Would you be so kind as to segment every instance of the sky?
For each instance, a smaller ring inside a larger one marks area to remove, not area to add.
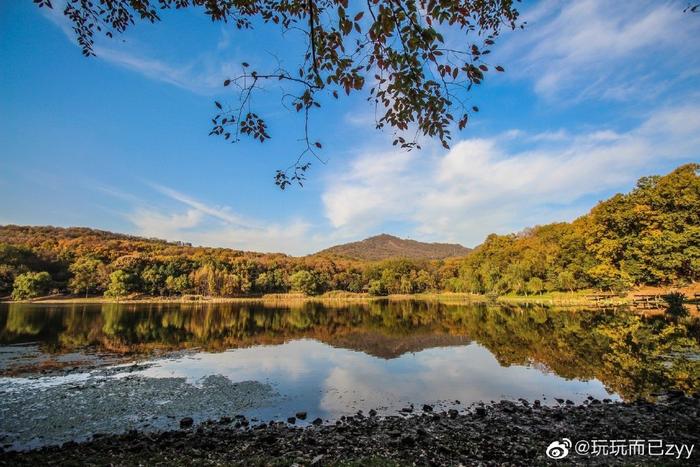
[[[489,60],[506,68],[506,73],[493,73],[467,98],[480,108],[447,151],[433,141],[422,140],[423,150],[406,152],[392,147],[392,132],[374,130],[374,112],[361,94],[326,102],[310,118],[311,133],[323,144],[322,161],[314,161],[305,185],[281,191],[273,182],[274,171],[290,165],[302,149],[303,120],[280,104],[284,88],[271,84],[254,97],[254,107],[268,119],[272,139],[262,144],[245,139],[234,145],[209,135],[215,100],[232,102],[237,98],[222,82],[240,72],[243,61],[259,71],[296,63],[302,43],[292,32],[282,35],[271,26],[257,25],[251,32],[212,22],[197,10],[169,12],[155,25],[139,24],[117,39],[98,39],[95,58],[83,57],[57,0],[54,11],[38,8],[30,2],[0,1],[0,224],[82,226],[210,246],[300,255],[383,232],[423,241],[457,242],[473,248],[489,234],[516,232],[533,225],[573,220],[613,193],[630,191],[640,176],[667,173],[682,164],[700,160],[700,14],[684,13],[684,1],[570,1],[523,2],[521,11],[527,27],[502,35]]]

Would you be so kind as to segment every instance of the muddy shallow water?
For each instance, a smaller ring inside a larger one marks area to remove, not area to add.
[[[439,409],[467,410],[472,403],[506,400],[539,400],[545,405],[565,400],[580,404],[590,396],[599,399],[653,398],[658,391],[674,388],[697,392],[700,373],[696,322],[679,323],[639,317],[624,311],[580,311],[476,305],[442,305],[420,302],[390,303],[332,306],[309,303],[292,308],[232,304],[202,305],[0,305],[0,428],[0,442],[5,448],[20,449],[89,438],[92,434],[118,433],[133,429],[149,431],[177,428],[182,417],[192,417],[195,422],[243,414],[255,421],[284,420],[302,410],[308,414],[302,425],[318,417],[330,421],[371,408],[386,416],[427,403]]]

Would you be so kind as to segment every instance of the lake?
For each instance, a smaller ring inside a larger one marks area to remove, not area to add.
[[[545,307],[379,300],[367,303],[332,303],[302,302],[288,306],[263,303],[187,304],[0,304],[0,443],[6,447],[22,448],[90,438],[95,433],[123,432],[130,429],[149,430],[176,429],[182,417],[194,417],[195,423],[243,414],[254,423],[285,419],[306,411],[306,419],[293,422],[304,425],[317,417],[330,422],[347,415],[375,410],[381,415],[419,413],[425,403],[439,410],[467,410],[475,404],[507,399],[558,405],[563,400],[581,404],[591,398],[616,400],[653,399],[663,390],[678,389],[691,393],[700,390],[700,326],[697,318],[642,317],[626,310],[576,310]]]

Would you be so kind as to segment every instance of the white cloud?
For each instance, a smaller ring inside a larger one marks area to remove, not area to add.
[[[460,142],[442,156],[400,152],[362,154],[350,163],[346,175],[327,186],[323,199],[327,217],[337,229],[370,230],[387,222],[409,222],[419,236],[461,242],[468,245],[479,244],[488,233],[515,231],[534,224],[569,219],[588,210],[592,202],[581,203],[582,198],[631,184],[638,176],[647,174],[661,161],[678,162],[697,159],[697,149],[700,145],[700,105],[659,110],[635,129],[622,133],[604,129],[582,134],[555,132],[557,138],[534,138],[519,131],[509,132],[502,138],[467,139]],[[530,143],[527,151],[511,151],[506,145],[517,137]]]
[[[195,227],[201,223],[203,219],[203,212],[193,209],[188,210],[183,213],[165,214],[155,211],[142,208],[138,208],[130,217],[140,232],[145,235],[158,237],[160,233],[169,232],[176,232],[182,229],[187,229]]]
[[[311,234],[312,225],[301,219],[292,219],[282,222],[268,222],[258,219],[250,219],[235,213],[230,207],[210,205],[182,192],[162,185],[147,183],[153,189],[166,197],[167,206],[157,205],[155,199],[151,199],[147,202],[132,194],[94,183],[92,188],[114,197],[118,198],[129,205],[128,211],[122,214],[133,226],[132,232],[137,235],[190,242],[195,245],[232,248],[240,250],[263,252],[280,252],[299,255],[309,253],[327,246],[332,237]]]
[[[545,1],[522,13],[528,24],[525,29],[514,32],[496,51],[498,60],[507,65],[510,73],[533,78],[536,92],[547,97],[584,98],[622,100],[654,97],[674,83],[695,75],[699,65],[700,42],[697,38],[697,17],[683,12],[683,4],[679,2],[662,2],[647,0],[631,2],[613,2],[602,0],[579,0],[575,2]],[[669,64],[682,64],[687,73],[675,76],[668,73]]]
[[[149,184],[156,190],[172,199],[177,201],[190,207],[197,212],[216,218],[229,224],[245,224],[245,221],[239,216],[231,212],[231,209],[226,207],[213,206],[209,206],[187,195],[168,187],[157,184]]]

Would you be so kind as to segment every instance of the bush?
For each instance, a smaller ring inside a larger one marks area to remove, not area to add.
[[[388,294],[387,290],[382,281],[378,280],[372,280],[369,285],[368,292],[370,295],[377,296],[384,296]]]
[[[293,290],[294,291],[301,292],[307,295],[318,295],[321,291],[321,284],[316,274],[306,270],[301,270],[293,274],[289,279]]]
[[[13,286],[12,298],[15,300],[21,300],[34,298],[40,296],[45,295],[50,288],[52,280],[50,274],[47,272],[28,272],[19,275],[15,278]]]
[[[132,275],[122,270],[117,270],[110,274],[110,282],[108,287],[104,294],[107,297],[119,298],[128,294],[132,290],[134,279]]]
[[[667,302],[666,314],[674,318],[679,318],[687,316],[689,313],[688,309],[683,305],[685,299],[684,294],[678,292],[674,292],[663,296],[663,299]]]

